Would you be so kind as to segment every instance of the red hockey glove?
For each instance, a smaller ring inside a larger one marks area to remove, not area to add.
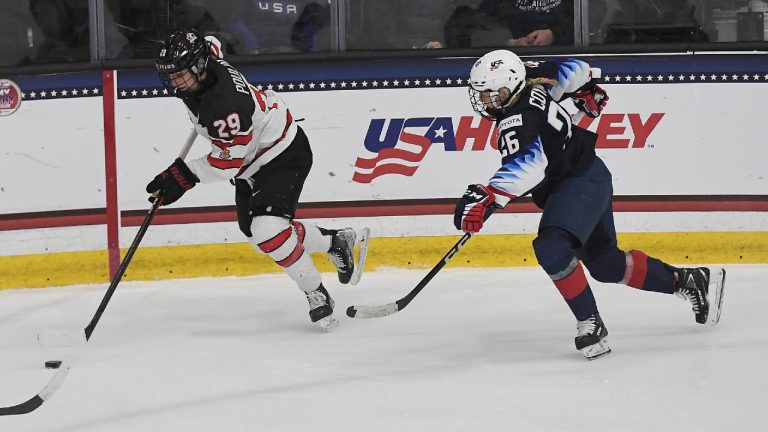
[[[604,89],[597,85],[590,85],[592,86],[587,86],[576,92],[571,97],[575,106],[589,117],[594,118],[598,117],[609,99],[608,95]]]
[[[198,177],[190,170],[183,160],[177,158],[168,168],[156,176],[146,187],[147,192],[154,195],[148,199],[153,203],[158,193],[162,194],[163,198],[163,205],[168,205],[176,201],[188,190],[195,186],[199,181]]]
[[[454,224],[456,228],[465,232],[475,233],[480,231],[483,226],[484,221],[489,210],[495,205],[495,195],[488,187],[478,184],[469,185],[461,198],[457,202],[454,215]]]

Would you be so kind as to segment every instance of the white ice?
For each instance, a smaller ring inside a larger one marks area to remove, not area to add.
[[[105,285],[0,291],[0,406],[14,405],[38,393],[53,374],[42,366],[46,360],[73,357],[72,371],[58,392],[34,413],[0,418],[0,431],[111,431],[299,431],[568,431],[763,431],[768,420],[768,325],[767,265],[729,265],[722,319],[717,328],[696,325],[689,305],[673,296],[642,292],[619,285],[592,283],[614,353],[593,362],[586,361],[574,348],[575,322],[563,299],[539,268],[444,269],[406,309],[392,316],[370,320],[348,319],[343,312],[349,304],[383,305],[406,294],[427,271],[383,270],[367,273],[357,287],[341,287],[331,273],[323,276],[336,302],[340,328],[325,335],[309,323],[305,298],[285,275],[121,283],[87,347],[63,349],[42,348],[34,339],[41,328],[82,329],[91,318],[104,293]]]

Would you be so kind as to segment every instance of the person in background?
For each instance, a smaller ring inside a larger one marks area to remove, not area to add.
[[[574,41],[573,18],[573,2],[565,0],[485,0],[478,6],[477,11],[481,16],[492,17],[498,22],[507,27],[513,36],[504,43],[507,47],[526,46],[573,45]]]
[[[494,208],[502,208],[515,199],[531,193],[534,203],[543,210],[533,248],[539,264],[549,276],[571,310],[577,322],[576,347],[588,360],[596,359],[611,352],[607,339],[608,332],[599,312],[596,301],[584,272],[584,265],[593,278],[601,282],[624,284],[642,291],[679,295],[691,303],[696,323],[717,325],[721,313],[725,274],[722,268],[676,268],[638,250],[625,251],[618,248],[612,208],[612,175],[595,152],[596,134],[573,125],[569,114],[558,102],[569,97],[580,110],[590,117],[598,117],[608,99],[606,92],[592,81],[589,64],[572,58],[561,62],[530,62],[525,64],[512,51],[496,50],[480,58],[471,69],[469,94],[473,109],[482,116],[495,121],[498,132],[498,149],[501,154],[501,166],[486,184],[471,184],[456,204],[454,222],[457,229],[472,233],[478,233]]]
[[[197,132],[211,141],[211,150],[208,155],[186,162],[179,158],[147,184],[146,191],[163,200],[162,205],[172,204],[199,182],[230,181],[235,187],[235,200],[239,227],[256,250],[269,256],[290,276],[307,298],[310,319],[326,331],[332,331],[338,323],[333,314],[334,302],[322,282],[321,277],[310,256],[310,252],[326,252],[335,265],[340,283],[357,283],[362,267],[358,266],[355,274],[354,244],[367,238],[367,229],[360,235],[352,228],[326,229],[294,219],[299,198],[312,164],[313,157],[307,136],[297,123],[285,102],[272,90],[262,91],[251,86],[240,72],[222,59],[220,42],[212,37],[205,38],[197,29],[175,31],[164,40],[156,64],[163,85],[174,95],[183,101]],[[365,248],[361,245],[358,255],[358,262],[364,261]]]

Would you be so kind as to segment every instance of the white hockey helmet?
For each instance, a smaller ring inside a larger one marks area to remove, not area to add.
[[[525,87],[526,79],[526,71],[524,63],[516,54],[507,50],[495,50],[484,55],[473,66],[470,73],[470,86],[469,90],[470,100],[475,111],[484,117],[494,119],[500,114],[503,107],[515,102],[518,97]],[[499,92],[502,88],[506,88],[509,94],[505,91],[503,100],[499,97]]]

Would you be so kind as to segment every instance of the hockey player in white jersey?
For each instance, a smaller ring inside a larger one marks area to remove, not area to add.
[[[480,58],[470,70],[470,99],[476,112],[495,121],[498,130],[501,165],[487,184],[472,184],[457,202],[454,221],[456,228],[468,232],[479,232],[491,207],[504,207],[512,200],[530,193],[534,201],[543,211],[533,246],[538,262],[550,277],[577,320],[576,348],[588,359],[595,359],[611,352],[606,339],[608,332],[598,311],[596,302],[582,266],[598,281],[623,284],[645,291],[679,295],[690,302],[697,323],[715,325],[720,318],[726,270],[719,268],[676,268],[638,250],[624,251],[618,248],[612,208],[612,175],[595,152],[596,134],[572,124],[570,116],[558,102],[568,97],[588,116],[598,117],[608,99],[606,92],[592,81],[589,64],[575,59],[553,62],[523,63],[518,56],[508,50],[496,50]]]
[[[239,227],[256,250],[270,256],[294,281],[305,294],[309,304],[309,317],[326,331],[332,330],[338,323],[333,314],[334,302],[321,281],[321,276],[311,259],[309,252],[326,252],[335,265],[340,283],[358,283],[362,269],[368,232],[367,228],[357,231],[351,228],[325,229],[293,219],[301,192],[312,163],[312,151],[304,131],[298,126],[285,102],[273,91],[261,91],[250,85],[242,74],[223,59],[220,46],[215,38],[206,38],[195,29],[175,31],[163,43],[156,65],[164,86],[183,101],[198,133],[210,140],[212,148],[209,155],[187,162],[177,159],[146,186],[147,193],[161,193],[164,206],[173,203],[197,183],[228,180],[235,185],[235,197]],[[355,265],[354,245],[362,242]]]

